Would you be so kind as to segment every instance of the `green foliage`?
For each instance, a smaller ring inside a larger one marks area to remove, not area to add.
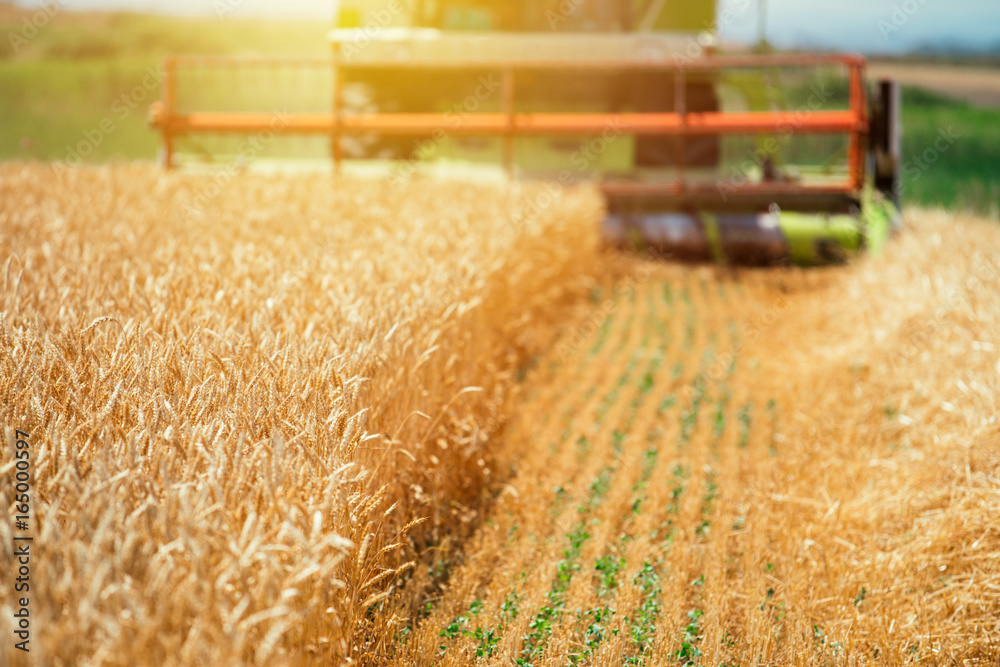
[[[823,649],[829,649],[833,655],[837,655],[841,646],[839,643],[833,642],[829,642],[825,634],[818,625],[814,624],[812,628],[814,641],[817,647]]]
[[[625,559],[608,554],[598,559],[595,563],[595,569],[599,574],[599,581],[597,591],[598,597],[603,597],[608,595],[617,588],[618,584],[617,578],[620,572],[625,565]]]
[[[706,491],[703,502],[702,513],[706,515],[710,514],[712,509],[712,504],[719,494],[719,487],[714,481],[716,474],[715,472],[710,470],[707,475],[706,487]]]
[[[592,357],[597,355],[601,350],[608,339],[613,321],[613,317],[605,317],[599,327],[597,339],[588,354]]]
[[[543,605],[529,623],[529,632],[524,637],[524,647],[522,651],[522,657],[515,660],[515,663],[526,667],[531,665],[531,659],[541,655],[551,635],[553,622],[561,615],[565,607],[565,602],[563,594],[568,585],[568,581],[561,583],[547,593],[548,603]]]
[[[88,59],[141,58],[155,61],[170,53],[197,53],[217,55],[236,54],[279,54],[326,55],[328,51],[326,39],[327,23],[323,21],[284,21],[211,17],[197,18],[174,17],[118,12],[77,17],[66,14],[58,15],[38,30],[37,34],[16,49],[8,38],[0,41],[0,59],[27,61],[52,60],[75,61]],[[20,34],[23,27],[17,18],[0,21],[1,32]]]
[[[685,627],[681,642],[681,647],[676,653],[674,658],[685,667],[697,665],[697,659],[701,657],[702,653],[698,646],[701,641],[701,631],[699,622],[704,613],[702,610],[694,609],[687,613],[689,621]]]
[[[626,431],[615,429],[612,434],[613,446],[614,451],[619,454],[623,451],[624,444],[627,438]]]
[[[667,513],[676,514],[679,510],[679,500],[684,491],[684,487],[685,469],[681,464],[677,464],[673,470],[674,481],[674,485],[671,491],[671,500],[666,509]]]
[[[596,508],[605,494],[609,490],[614,471],[612,467],[606,466],[599,472],[597,477],[593,480],[589,488],[590,493],[588,498],[586,507],[580,507],[581,511]]]
[[[656,631],[656,622],[663,606],[660,599],[662,592],[659,575],[653,564],[645,562],[642,568],[633,578],[633,584],[642,593],[642,603],[629,622],[631,637],[638,657],[643,656],[651,647],[651,643]]]
[[[0,159],[66,160],[71,147],[78,146],[89,130],[93,137],[103,121],[112,123],[112,131],[104,131],[82,160],[99,163],[111,160],[155,159],[160,139],[146,125],[147,108],[159,95],[159,87],[149,75],[157,72],[164,56],[170,53],[235,54],[284,54],[322,56],[328,53],[325,22],[166,17],[124,13],[74,16],[62,11],[15,52],[10,39],[0,39],[0,106]],[[0,20],[0,35],[21,34],[22,26],[19,18]],[[143,81],[154,83],[149,91]]]
[[[766,593],[766,597],[764,601],[759,605],[759,608],[762,612],[767,607],[776,592],[773,588],[769,588]],[[767,565],[770,566],[770,564]]]
[[[740,409],[737,415],[739,426],[739,437],[738,446],[741,448],[747,447],[752,418],[753,402],[748,402]]]
[[[731,393],[728,389],[724,389],[720,398],[717,402],[713,425],[713,437],[716,439],[720,438],[725,432],[726,420],[726,409],[731,398]]]
[[[904,87],[902,97],[902,120],[904,129],[902,150],[904,163],[902,196],[904,203],[966,209],[976,213],[997,215],[1000,204],[1000,112],[994,109],[979,108],[918,88]],[[943,134],[957,137],[950,146],[941,151]]]
[[[633,374],[638,366],[639,358],[644,354],[641,348],[633,351],[629,359],[623,372],[619,377],[615,385],[601,400],[595,412],[595,425],[600,425],[606,417],[608,412],[616,403],[622,391],[629,383]]]
[[[506,622],[510,622],[517,618],[519,611],[518,604],[520,597],[515,591],[511,591],[505,598],[505,599],[501,606],[501,619]]]
[[[569,658],[571,664],[577,664],[588,661],[600,644],[606,637],[608,633],[607,623],[616,612],[607,607],[600,607],[577,613],[578,624],[587,625],[583,635],[583,648],[570,651]],[[609,634],[616,635],[618,629],[612,629]]]
[[[659,456],[659,449],[653,446],[643,452],[643,463],[640,478],[635,488],[644,487],[652,475]]]
[[[477,659],[494,656],[508,624],[518,616],[517,603],[520,598],[515,591],[510,591],[501,607],[500,622],[496,627],[486,628],[480,625],[473,629],[469,628],[472,619],[479,616],[483,609],[483,601],[478,598],[471,603],[468,615],[459,615],[440,632],[439,636],[452,640],[459,637],[471,638],[476,642],[475,655]],[[443,644],[438,647],[442,654],[447,651],[447,645]]]
[[[547,602],[538,611],[529,623],[529,632],[523,637],[524,645],[520,658],[515,659],[515,664],[527,667],[533,664],[532,660],[542,655],[550,637],[554,623],[563,615],[566,606],[565,593],[568,589],[573,577],[581,569],[578,561],[583,545],[591,536],[587,529],[587,522],[581,521],[567,535],[567,546],[563,551],[563,559],[556,564],[556,575],[552,585],[546,596]],[[605,466],[591,484],[587,500],[577,508],[579,513],[584,514],[596,509],[609,489],[615,472],[613,468]]]

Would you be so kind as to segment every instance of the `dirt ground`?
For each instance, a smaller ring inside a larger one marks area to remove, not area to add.
[[[895,78],[904,85],[919,86],[944,95],[979,106],[993,108],[1000,108],[1000,69],[991,69],[983,67],[964,67],[947,65],[906,64],[871,62],[869,66],[869,77],[873,79],[880,78]]]
[[[998,316],[1000,225],[940,212],[909,212],[907,230],[881,255],[829,270],[724,271],[659,265],[627,257],[632,272],[616,289],[596,297],[590,318],[557,346],[525,381],[507,434],[510,460],[517,472],[474,539],[466,544],[441,593],[405,633],[397,664],[662,665],[993,664],[1000,652],[1000,503]]]

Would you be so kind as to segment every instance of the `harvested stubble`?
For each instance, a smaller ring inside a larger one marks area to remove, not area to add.
[[[461,533],[491,476],[491,440],[503,418],[498,409],[520,363],[547,345],[561,306],[594,266],[599,198],[588,189],[551,192],[541,187],[330,180],[320,175],[274,177],[243,175],[226,184],[194,175],[165,175],[149,165],[61,170],[39,165],[0,166],[0,257],[4,257],[0,313],[1,512],[10,515],[14,428],[32,433],[32,510],[36,553],[31,576],[32,654],[43,664],[190,665],[329,663],[381,648],[370,639],[391,639],[391,619],[367,611],[382,598],[414,550]],[[12,637],[13,589],[0,588],[1,634]],[[0,571],[12,572],[11,526],[0,521]],[[17,658],[7,638],[0,646],[0,664]]]
[[[562,338],[520,387],[504,437],[506,455],[519,469],[483,525],[466,545],[463,562],[397,647],[397,665],[615,664],[678,665],[997,665],[1000,653],[1000,225],[944,212],[910,211],[907,229],[881,257],[866,257],[851,266],[811,271],[753,271],[732,275],[634,262],[631,278],[597,301],[599,316],[583,330]]]

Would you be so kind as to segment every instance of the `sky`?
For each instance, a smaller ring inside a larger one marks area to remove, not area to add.
[[[766,35],[774,43],[782,47],[817,48],[887,53],[905,51],[930,44],[973,48],[1000,47],[1000,0],[720,0],[720,34],[725,41],[754,42],[759,34],[759,2],[765,2]],[[172,14],[218,15],[216,5],[221,4],[232,9],[223,12],[224,16],[252,16],[331,19],[336,0],[18,0],[18,4],[31,6],[53,1],[73,10],[124,10]]]
[[[880,52],[903,51],[931,43],[966,46],[972,48],[994,47],[1000,45],[1000,0],[768,0],[766,32],[772,41],[783,46],[820,47]],[[741,18],[733,21],[733,26],[722,26],[722,34],[740,39],[751,38],[757,31],[756,9],[758,0],[722,0],[720,17],[728,6]],[[750,5],[753,11],[738,12],[738,7]]]

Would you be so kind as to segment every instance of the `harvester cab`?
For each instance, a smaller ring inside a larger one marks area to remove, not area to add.
[[[716,29],[720,20],[713,0],[341,0],[330,35],[331,112],[292,115],[281,131],[328,135],[335,166],[396,163],[395,174],[406,174],[429,165],[500,165],[509,176],[598,183],[608,202],[602,235],[612,245],[649,249],[674,258],[755,264],[831,262],[880,244],[898,218],[899,94],[892,82],[866,83],[864,58],[852,55],[787,53],[763,55],[721,47]],[[266,119],[245,114],[176,113],[171,83],[184,61],[168,61],[165,99],[153,121],[163,130],[169,163],[173,138],[201,131],[250,131]]]

